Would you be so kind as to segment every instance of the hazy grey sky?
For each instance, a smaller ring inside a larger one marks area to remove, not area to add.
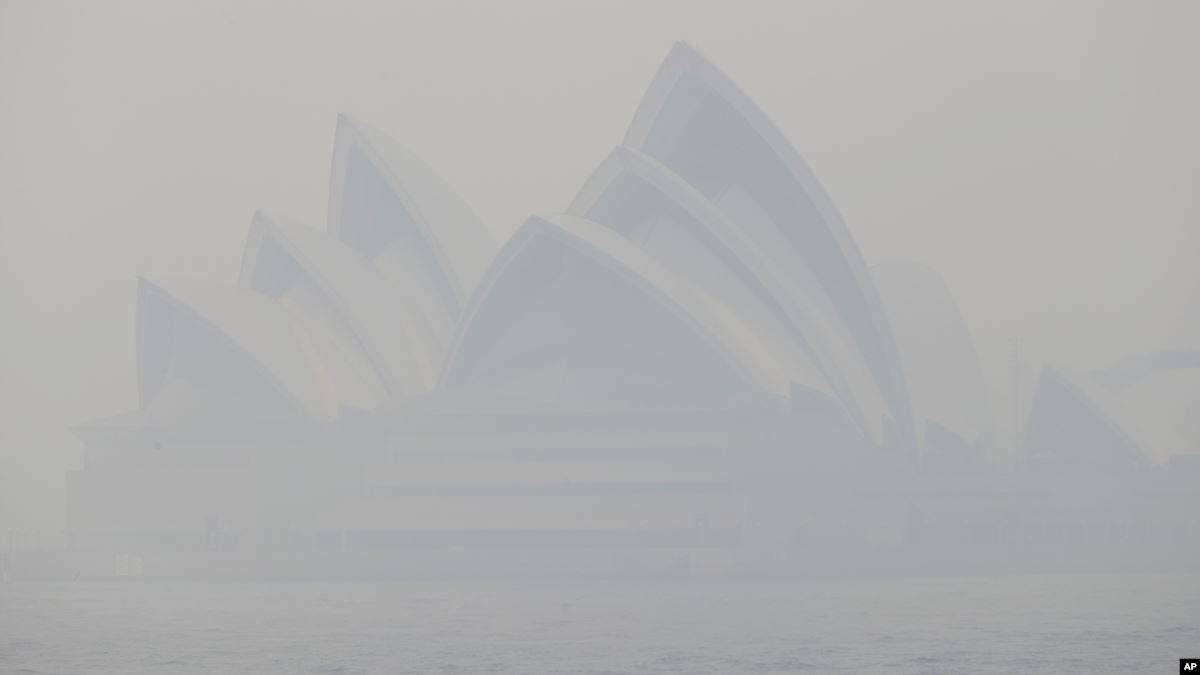
[[[676,39],[692,42],[746,90],[795,143],[836,201],[870,263],[897,256],[927,262],[942,273],[963,307],[996,393],[1010,389],[1009,341],[1021,335],[1029,358],[1087,370],[1137,351],[1200,341],[1200,217],[1200,46],[1200,4],[1185,0],[945,2],[531,2],[320,3],[0,2],[0,460],[0,522],[52,522],[59,509],[61,470],[78,462],[78,447],[64,426],[134,407],[134,275],[181,274],[233,281],[252,213],[258,207],[323,224],[335,115],[344,110],[377,125],[426,158],[497,228],[512,229],[532,211],[560,210],[621,135],[658,64]]]

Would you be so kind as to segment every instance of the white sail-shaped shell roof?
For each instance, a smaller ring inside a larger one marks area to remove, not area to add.
[[[850,418],[856,421],[873,440],[879,442],[880,397],[862,363],[829,324],[822,312],[799,301],[785,279],[726,215],[691,186],[659,162],[637,150],[619,146],[602,162],[568,208],[569,213],[597,221],[623,236],[680,277],[704,290],[756,333],[795,384],[836,399]]]
[[[329,203],[328,232],[369,261],[395,288],[393,311],[404,314],[407,323],[419,333],[421,357],[437,371],[464,305],[496,252],[496,239],[461,198],[420,159],[373,127],[344,115],[338,118]]]
[[[416,231],[436,261],[457,302],[464,303],[489,264],[497,248],[496,238],[461,197],[421,159],[379,130],[350,116],[342,115],[338,117],[329,201],[328,232],[374,260],[392,244]]]
[[[1038,381],[1026,428],[1025,441],[1026,452],[1034,459],[1052,458],[1061,462],[1087,467],[1154,460],[1159,462],[1170,461],[1177,455],[1195,455],[1200,447],[1200,423],[1195,414],[1195,402],[1200,394],[1200,349],[1183,348],[1148,353],[1129,358],[1099,373],[1071,376],[1054,367],[1045,367]]]
[[[888,313],[891,327],[904,364],[906,379],[920,425],[922,447],[941,444],[975,450],[983,437],[992,431],[986,384],[974,340],[956,301],[940,275],[925,265],[903,261],[890,261],[872,266],[872,273]]]
[[[407,395],[429,390],[435,385],[439,365],[433,355],[424,350],[420,328],[411,324],[413,318],[395,305],[404,302],[405,289],[398,288],[365,258],[344,244],[313,228],[260,213],[253,222],[244,258],[240,285],[279,298],[288,297],[295,312],[306,317],[314,330],[332,333],[336,348],[355,363],[355,367],[377,392],[371,395],[376,405],[388,395]]]
[[[613,386],[612,396],[626,403],[643,395],[660,397],[681,394],[748,392],[751,397],[783,398],[788,392],[788,380],[779,373],[763,344],[732,315],[705,293],[681,279],[625,239],[594,222],[568,216],[543,216],[531,218],[508,242],[485,277],[462,322],[442,378],[443,387],[463,386],[486,382],[498,384],[532,372],[550,373],[542,379],[582,381],[582,387]],[[630,378],[638,378],[638,386],[630,387]]]
[[[339,403],[314,345],[280,303],[262,294],[236,288],[178,280],[139,280],[138,317],[138,356],[139,392],[145,406],[174,378],[182,377],[223,392],[245,395],[256,391],[251,402],[274,406],[280,402],[319,419],[333,419],[339,410]]]
[[[1037,463],[1074,468],[1123,467],[1143,462],[1147,455],[1147,450],[1122,418],[1119,407],[1100,389],[1084,378],[1072,376],[1057,368],[1049,366],[1043,368],[1037,382],[1029,416],[1025,429],[1024,445],[1027,456]]]
[[[891,413],[890,436],[902,446],[915,446],[912,414],[901,364],[881,303],[859,251],[828,196],[794,148],[760,110],[727,77],[687,45],[679,44],[671,51],[648,90],[625,137],[624,144],[657,159],[720,208],[751,239],[762,254],[788,275],[793,286],[820,302],[864,359]]]

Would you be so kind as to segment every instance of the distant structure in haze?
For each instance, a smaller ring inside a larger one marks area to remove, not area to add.
[[[1024,444],[1033,461],[1050,466],[1069,466],[1088,469],[1145,467],[1153,463],[1167,463],[1186,469],[1200,467],[1197,441],[1200,437],[1200,418],[1196,413],[1197,394],[1200,390],[1200,349],[1176,349],[1149,353],[1128,359],[1100,372],[1085,376],[1071,376],[1055,368],[1046,367],[1038,380]]]
[[[801,545],[806,565],[833,568],[912,545],[914,532],[944,532],[940,518],[969,512],[913,497],[932,469],[975,475],[986,465],[994,434],[978,356],[954,300],[936,273],[902,262],[868,268],[848,229],[808,167],[775,126],[729,79],[687,45],[676,45],[654,78],[622,143],[603,160],[563,214],[534,216],[503,242],[429,166],[367,124],[345,116],[338,118],[326,230],[259,213],[254,217],[237,285],[141,279],[137,299],[138,410],[75,428],[86,445],[86,466],[69,477],[69,535],[77,550],[143,555],[146,575],[192,569],[176,555],[248,551],[245,574],[286,574],[302,558],[331,573],[517,571],[582,569],[661,569],[734,564],[731,552]],[[1058,451],[1050,425],[1059,406],[1087,407],[1071,386],[1048,372],[1039,388],[1029,442],[1041,452]],[[932,534],[921,541],[920,556],[939,556]]]

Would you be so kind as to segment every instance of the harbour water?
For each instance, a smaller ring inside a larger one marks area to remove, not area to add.
[[[1200,654],[1200,575],[1062,575],[782,582],[708,581],[553,583],[444,582],[394,583],[200,582],[124,580],[0,584],[0,672],[9,673],[665,673],[940,673],[967,674],[1174,673],[1179,659]]]

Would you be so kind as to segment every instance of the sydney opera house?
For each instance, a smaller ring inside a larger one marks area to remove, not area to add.
[[[1041,374],[1021,454],[996,469],[998,436],[975,346],[952,296],[937,274],[913,262],[868,266],[827,193],[779,130],[734,83],[690,47],[676,45],[653,78],[622,140],[583,184],[564,213],[537,215],[503,238],[421,159],[366,123],[344,116],[337,121],[325,228],[262,214],[254,215],[236,283],[140,279],[136,303],[137,410],[75,427],[85,446],[85,466],[67,477],[70,547],[85,554],[133,556],[144,574],[301,574],[300,561],[330,574],[418,574],[434,571],[668,571],[761,564],[822,569],[983,561],[1019,568],[1031,559],[1064,561],[1063,540],[1126,551],[1137,537],[1184,535],[1176,559],[1196,562],[1197,502],[1165,467],[1191,467],[1195,419],[1180,412],[1170,441],[1152,442],[1102,403],[1103,396],[1149,401],[1152,381],[1194,378],[1200,359],[1186,351],[1135,359],[1081,383],[1052,368]],[[1040,494],[1060,476],[1104,475],[1074,503],[1086,517]]]

